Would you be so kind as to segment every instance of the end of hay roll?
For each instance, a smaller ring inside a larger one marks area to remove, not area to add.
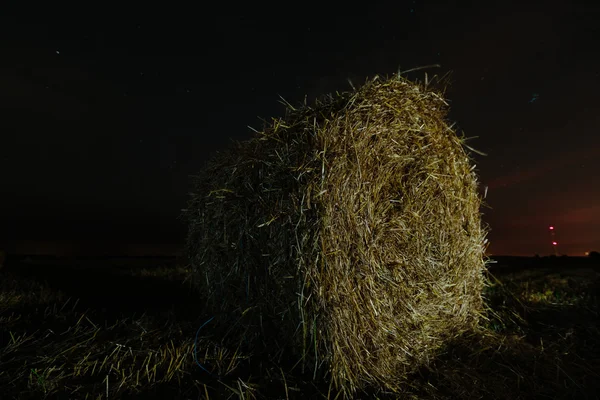
[[[331,96],[311,107],[289,109],[285,119],[275,120],[264,131],[213,159],[195,180],[194,191],[185,215],[189,225],[187,248],[197,287],[205,300],[202,312],[217,316],[213,332],[275,357],[292,357],[310,371],[324,370],[339,389],[350,394],[369,383],[395,391],[403,378],[427,362],[446,342],[476,327],[483,310],[485,233],[481,226],[476,174],[461,141],[446,121],[448,107],[441,94],[397,76],[391,79],[373,79],[354,91]]]

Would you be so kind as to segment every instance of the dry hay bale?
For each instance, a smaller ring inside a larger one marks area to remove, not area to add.
[[[483,311],[485,230],[481,225],[476,173],[463,143],[446,121],[448,107],[441,92],[396,76],[390,79],[373,78],[355,91],[328,96],[311,107],[292,108],[289,104],[285,118],[275,120],[253,138],[214,158],[195,180],[195,187],[183,216],[190,224],[186,247],[198,288],[205,297],[204,312],[218,316],[207,329],[216,335],[236,337],[250,349],[262,349],[272,358],[290,357],[316,376],[323,370],[344,393],[350,394],[368,384],[397,391],[404,377],[429,361],[446,342],[477,326]]]

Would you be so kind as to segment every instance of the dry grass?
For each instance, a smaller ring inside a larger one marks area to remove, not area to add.
[[[400,77],[370,80],[357,90],[324,98],[312,107],[305,105],[299,108],[288,105],[286,117],[267,124],[262,132],[213,159],[195,180],[191,201],[184,215],[189,224],[188,252],[203,301],[197,312],[214,316],[210,329],[229,347],[237,345],[243,337],[245,350],[266,352],[272,360],[294,359],[300,369],[317,380],[331,378],[335,388],[349,396],[371,384],[391,392],[401,391],[402,379],[429,362],[445,344],[476,328],[483,309],[485,231],[481,225],[476,175],[463,141],[446,121],[448,107],[441,92]]]
[[[206,319],[193,317],[183,312],[193,298],[178,300],[167,313],[148,302],[156,296],[162,304],[176,301],[168,290],[173,282],[186,291],[185,278],[192,272],[185,267],[122,270],[118,279],[134,278],[122,287],[111,287],[108,283],[118,278],[108,268],[98,273],[69,271],[69,275],[42,275],[45,269],[42,265],[34,274],[24,274],[18,268],[12,273],[0,273],[0,384],[4,398],[26,399],[35,398],[121,398],[288,399],[299,398],[334,399],[342,396],[328,381],[314,382],[310,374],[303,374],[286,359],[279,363],[257,354],[230,351],[217,340],[211,340],[211,326],[205,325],[197,337],[198,329]],[[404,399],[522,399],[541,398],[564,399],[592,399],[600,389],[600,333],[598,324],[600,272],[589,268],[569,268],[568,264],[562,269],[532,269],[498,275],[484,293],[489,308],[487,322],[477,331],[452,342],[426,367],[418,368],[403,385],[400,393],[391,394],[372,386],[354,398]],[[133,294],[142,300],[135,310],[108,315],[100,309],[113,306],[110,301],[123,293]],[[95,284],[107,292],[96,306],[89,306]],[[80,285],[82,298],[75,298],[68,280]],[[144,279],[156,279],[151,291],[143,292]]]
[[[223,375],[231,373],[245,357],[239,354],[230,354],[201,338],[193,337],[197,327],[189,321],[178,321],[174,312],[149,315],[141,309],[139,313],[115,315],[108,317],[100,310],[89,308],[46,283],[5,274],[0,293],[0,321],[2,328],[2,340],[0,352],[0,386],[11,389],[11,393],[20,393],[19,398],[53,396],[66,393],[70,398],[113,398],[125,393],[147,392],[151,387],[176,388],[180,395],[186,392],[179,389],[184,380],[189,383],[196,365],[191,355],[195,353],[218,368]],[[129,271],[130,275],[138,277],[151,276],[170,281],[177,280],[183,290],[186,284],[180,277],[184,267]]]

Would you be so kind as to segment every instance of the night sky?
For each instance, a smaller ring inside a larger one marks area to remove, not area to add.
[[[484,221],[491,226],[489,253],[508,255],[547,255],[553,252],[548,226],[555,225],[559,254],[578,255],[600,248],[600,17],[600,9],[567,0],[522,4],[518,2],[383,2],[354,9],[301,9],[303,3],[249,12],[224,4],[220,10],[165,6],[155,10],[93,9],[49,10],[4,9],[0,18],[0,248],[19,253],[84,254],[170,254],[183,245],[187,227],[178,218],[188,199],[189,176],[199,171],[210,155],[227,147],[230,139],[243,140],[253,135],[248,126],[261,129],[260,118],[281,117],[285,108],[278,102],[280,95],[293,104],[338,90],[350,90],[348,79],[359,85],[365,78],[433,64],[442,66],[405,74],[411,80],[452,72],[452,84],[445,96],[451,101],[451,119],[467,137],[477,137],[468,143],[488,156],[474,155],[483,188],[488,185]]]

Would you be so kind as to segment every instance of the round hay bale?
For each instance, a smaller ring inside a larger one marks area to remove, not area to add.
[[[460,139],[446,121],[448,107],[441,92],[396,76],[390,79],[373,78],[355,91],[328,96],[311,107],[292,108],[289,104],[285,118],[275,120],[253,138],[214,158],[196,178],[188,207],[184,212],[189,228],[186,247],[197,286],[205,299],[203,312],[217,317],[205,328],[209,333],[268,355],[271,360],[292,360],[315,376],[328,376],[339,390],[350,395],[367,384],[398,391],[405,377],[427,363],[448,341],[476,327],[483,310],[485,231],[481,225],[476,173]]]

